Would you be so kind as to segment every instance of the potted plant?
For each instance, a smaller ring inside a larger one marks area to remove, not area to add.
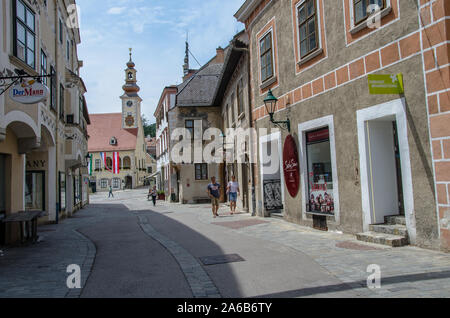
[[[157,192],[158,196],[159,201],[160,200],[163,200],[164,202],[165,198],[165,191],[161,191],[163,190]]]

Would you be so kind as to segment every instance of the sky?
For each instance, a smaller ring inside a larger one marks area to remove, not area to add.
[[[78,48],[79,59],[85,63],[80,72],[88,90],[86,97],[90,114],[102,113],[121,112],[121,101],[119,97],[123,94],[122,86],[124,85],[126,64],[129,59],[129,48],[133,48],[133,60],[136,64],[138,85],[142,88],[139,94],[143,100],[142,113],[151,123],[155,122],[154,113],[164,87],[181,83],[182,79],[186,36],[187,32],[189,37],[190,50],[200,64],[204,64],[214,57],[219,46],[226,47],[234,34],[244,29],[244,25],[238,22],[233,16],[245,0],[102,0],[99,6],[99,1],[89,0],[78,0],[80,21],[81,43]],[[190,55],[190,69],[199,68],[199,64]]]

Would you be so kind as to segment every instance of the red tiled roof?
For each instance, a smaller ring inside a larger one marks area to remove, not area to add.
[[[111,114],[91,114],[90,119],[91,123],[88,127],[88,133],[89,137],[88,144],[88,152],[110,152],[130,150],[136,149],[138,129],[122,129],[122,113],[113,113]],[[113,136],[117,139],[117,146],[110,145],[110,141]]]
[[[157,138],[146,138],[147,147],[156,147]]]

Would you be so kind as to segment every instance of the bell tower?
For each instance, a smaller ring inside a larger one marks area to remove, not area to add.
[[[139,127],[141,119],[141,104],[142,100],[138,94],[140,88],[137,84],[137,71],[135,68],[135,64],[132,60],[132,50],[130,47],[130,59],[127,65],[125,72],[125,84],[123,87],[124,93],[121,97],[122,101],[122,127],[125,129],[135,129]]]

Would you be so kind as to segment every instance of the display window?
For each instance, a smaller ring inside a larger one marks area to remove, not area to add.
[[[307,212],[323,214],[334,215],[335,208],[334,204],[333,181],[330,141],[330,132],[328,127],[306,133],[308,169],[308,195]]]
[[[59,190],[60,206],[60,211],[65,211],[66,209],[66,177],[65,173],[60,172],[59,186]]]
[[[27,211],[45,211],[45,172],[26,172],[26,185],[25,202]]]
[[[2,155],[0,155],[0,214],[5,213],[6,209],[6,187],[5,183],[6,175],[6,167],[5,169],[6,161],[6,156]]]

